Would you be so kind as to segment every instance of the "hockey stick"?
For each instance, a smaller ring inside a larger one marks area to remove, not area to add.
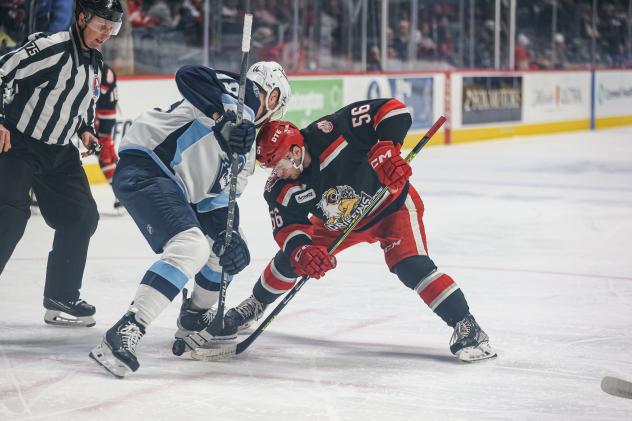
[[[242,54],[240,72],[237,112],[236,120],[237,124],[241,123],[243,119],[243,115],[245,96],[246,75],[248,68],[248,59],[250,48],[252,21],[252,14],[246,13],[244,16],[244,22],[242,38]],[[235,212],[236,196],[239,166],[239,157],[235,152],[232,158],[228,205],[224,245],[229,245],[232,239]],[[227,284],[227,278],[228,274],[222,269],[218,302],[217,312],[211,323],[206,329],[211,335],[218,336],[223,330],[223,325]],[[221,254],[223,254],[224,250],[222,249]]]
[[[609,376],[607,376],[602,379],[601,385],[601,389],[605,392],[611,395],[628,399],[632,399],[632,382]]]
[[[248,68],[248,59],[250,48],[252,21],[252,14],[246,13],[244,16],[244,22],[242,38],[242,54],[240,72],[238,99],[236,118],[237,124],[242,123],[245,98],[245,94],[246,76]],[[239,156],[233,152],[231,166],[231,174],[229,186],[229,193],[227,215],[224,244],[229,245],[232,240],[235,213],[236,195],[239,166]],[[223,331],[226,291],[228,283],[227,278],[228,274],[222,269],[218,300],[217,311],[213,319],[205,331],[199,332],[200,337],[207,342],[212,339],[212,336],[217,336]],[[177,339],[172,346],[172,352],[176,355],[182,355],[187,349],[186,341],[183,339]],[[218,257],[224,254],[224,248],[223,247]],[[191,337],[191,341],[195,342]]]
[[[193,350],[192,355],[194,359],[205,361],[212,361],[239,354],[246,350],[261,334],[303,286],[309,278],[308,276],[303,276],[251,335],[239,343],[217,348],[197,348]],[[371,213],[389,189],[383,185],[376,193],[368,205],[343,231],[330,246],[327,250],[330,254],[334,252],[365,216]],[[441,116],[409,153],[405,158],[406,162],[410,163],[436,132],[446,121],[446,117]]]

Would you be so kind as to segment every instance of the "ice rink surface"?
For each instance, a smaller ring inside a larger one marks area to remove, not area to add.
[[[114,378],[88,359],[88,352],[125,311],[146,269],[157,260],[129,217],[103,216],[91,244],[82,296],[97,307],[97,326],[87,329],[54,328],[43,324],[42,291],[47,256],[53,235],[40,216],[32,216],[26,232],[0,280],[0,420],[263,420],[632,420],[632,401],[604,394],[598,385],[606,374],[632,380],[632,128],[483,142],[422,150],[413,163],[413,181],[426,203],[425,223],[431,255],[441,270],[451,275],[463,289],[472,311],[499,352],[498,359],[469,365],[459,362],[449,353],[448,344],[452,331],[412,292],[387,271],[378,245],[361,245],[339,255],[339,267],[321,280],[310,280],[266,331],[245,353],[224,362],[207,363],[174,357],[170,351],[180,299],[173,303],[150,328],[138,347],[141,370],[122,381]],[[239,205],[254,261],[228,289],[228,305],[233,306],[250,294],[250,289],[276,248],[262,195],[266,173],[258,169]],[[101,207],[110,209],[113,198],[107,186],[97,186],[94,191]]]

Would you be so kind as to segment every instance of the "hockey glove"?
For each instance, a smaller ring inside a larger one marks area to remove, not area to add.
[[[229,154],[236,153],[240,155],[246,154],[250,151],[255,140],[255,126],[251,121],[243,120],[237,125],[235,113],[231,111],[227,111],[217,120],[213,129],[220,145],[224,151]]]
[[[334,255],[329,254],[326,248],[322,246],[308,245],[304,245],[296,248],[291,255],[291,264],[296,274],[300,276],[306,275],[312,278],[318,279],[326,274],[326,272],[336,267],[336,259]]]
[[[380,141],[373,146],[369,152],[368,157],[369,162],[376,173],[379,180],[384,185],[392,192],[399,190],[405,185],[408,179],[412,174],[412,170],[409,164],[401,156],[399,152],[401,145],[396,146],[390,141]]]
[[[225,272],[231,275],[235,275],[245,268],[250,262],[250,256],[248,247],[237,231],[233,231],[230,244],[224,248],[225,242],[225,231],[222,231],[214,242],[212,249],[213,253],[219,257],[219,262]]]

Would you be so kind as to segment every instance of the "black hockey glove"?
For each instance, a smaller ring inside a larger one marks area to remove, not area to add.
[[[231,111],[226,111],[217,121],[213,129],[220,145],[224,151],[229,154],[236,153],[240,155],[247,154],[250,150],[255,140],[255,126],[252,122],[245,120],[238,124],[236,122],[236,117],[235,113]]]
[[[237,231],[233,231],[230,244],[224,249],[222,255],[222,250],[225,243],[225,231],[222,231],[214,242],[212,249],[214,254],[220,258],[220,264],[225,271],[231,275],[235,275],[245,268],[250,262],[250,255],[247,245]]]

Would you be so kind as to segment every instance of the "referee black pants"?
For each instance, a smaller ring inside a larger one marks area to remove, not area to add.
[[[44,296],[62,300],[76,300],[79,296],[90,238],[96,230],[99,217],[95,201],[92,196],[87,178],[81,164],[78,149],[73,145],[60,146],[47,144],[29,138],[12,129],[11,134],[12,148],[7,152],[0,154],[0,275],[23,234],[30,215],[30,188],[35,192],[42,215],[48,225],[55,230],[53,246],[48,258]]]

